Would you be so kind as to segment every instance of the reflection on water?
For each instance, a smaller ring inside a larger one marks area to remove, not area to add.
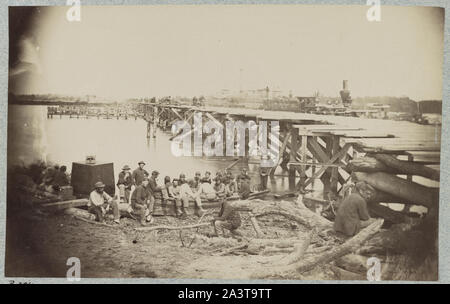
[[[9,106],[8,131],[8,165],[21,164],[29,164],[38,160],[67,165],[70,172],[72,161],[83,161],[87,155],[96,155],[97,161],[102,162],[113,162],[116,178],[123,165],[128,164],[133,170],[141,159],[147,163],[146,171],[157,170],[161,173],[161,180],[167,175],[171,177],[176,177],[183,172],[189,177],[194,175],[195,171],[210,171],[214,173],[218,170],[222,170],[233,162],[233,158],[213,159],[194,157],[175,157],[171,152],[169,139],[170,135],[157,129],[156,137],[147,142],[146,133],[146,122],[140,119],[122,120],[113,119],[81,118],[80,119],[65,117],[60,118],[56,116],[52,119],[47,119],[45,106]],[[375,129],[408,138],[435,138],[440,141],[440,127],[430,126],[423,126],[406,122],[401,122],[382,120],[369,120],[370,125],[369,129]],[[284,191],[288,189],[289,182],[287,177],[277,177],[268,181],[268,187],[274,192]],[[358,126],[362,120],[334,116],[333,119],[342,120]],[[252,183],[258,183],[258,166],[250,164],[250,168],[254,177]],[[232,169],[234,174],[238,173],[242,165],[242,161]],[[321,186],[318,181],[315,186]]]

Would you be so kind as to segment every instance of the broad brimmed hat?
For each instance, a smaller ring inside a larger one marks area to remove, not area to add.
[[[160,174],[159,171],[155,170],[153,172],[152,170],[152,175],[159,175]]]
[[[127,165],[126,165],[121,169],[124,170],[131,170],[131,168]]]
[[[140,161],[139,163],[138,161],[138,165],[142,164],[146,165],[144,161]]]
[[[96,188],[94,189],[103,188],[105,187],[105,184],[104,184],[100,181],[96,183],[95,183],[94,187]]]

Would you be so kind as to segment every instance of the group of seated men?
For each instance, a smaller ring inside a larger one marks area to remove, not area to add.
[[[201,201],[209,201],[218,200],[222,202],[222,207],[218,215],[215,219],[215,225],[216,231],[222,229],[234,230],[240,226],[240,218],[238,212],[230,209],[225,202],[227,197],[238,196],[242,199],[246,199],[251,194],[250,187],[250,176],[245,168],[236,178],[228,169],[224,172],[218,172],[214,178],[208,170],[203,176],[197,171],[192,179],[187,179],[185,174],[180,174],[178,178],[164,177],[163,184],[159,183],[159,172],[155,170],[150,174],[144,169],[145,163],[141,161],[138,168],[132,172],[129,166],[125,165],[119,175],[117,185],[119,189],[119,201],[112,198],[104,191],[105,184],[98,182],[95,186],[95,190],[91,193],[88,205],[89,211],[95,215],[98,221],[104,221],[104,214],[108,211],[112,211],[114,215],[114,223],[120,223],[120,210],[128,210],[130,214],[137,218],[143,226],[153,222],[153,213],[156,200],[160,200],[164,216],[169,213],[167,208],[174,208],[176,216],[182,219],[186,218],[188,214],[189,201],[193,201],[197,210],[197,215],[202,216],[205,212]]]

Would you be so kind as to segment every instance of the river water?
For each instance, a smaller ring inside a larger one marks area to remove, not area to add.
[[[193,176],[196,171],[211,171],[214,175],[217,170],[222,170],[233,162],[233,158],[218,159],[195,157],[176,157],[171,152],[169,137],[172,135],[157,129],[156,138],[146,139],[147,123],[141,119],[136,120],[84,118],[80,119],[56,116],[52,119],[47,119],[47,106],[22,106],[14,105],[9,107],[8,114],[8,166],[22,163],[26,165],[40,160],[67,166],[69,173],[73,161],[84,161],[87,155],[95,155],[98,162],[113,162],[116,179],[123,165],[129,165],[133,170],[140,160],[146,161],[146,171],[157,170],[161,173],[161,181],[165,176],[176,177],[183,172],[189,177]],[[354,125],[364,124],[371,129],[388,132],[402,137],[423,138],[432,139],[440,142],[440,126],[424,126],[406,122],[370,119],[371,120],[353,119],[333,116],[329,119],[341,120]],[[268,188],[274,192],[284,191],[288,189],[288,177],[277,177],[268,183]],[[241,162],[233,168],[234,174],[238,173],[242,166]],[[257,176],[257,165],[249,165],[255,177]],[[259,183],[256,177],[254,183]]]

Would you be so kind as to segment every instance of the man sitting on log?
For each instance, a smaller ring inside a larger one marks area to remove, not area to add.
[[[187,211],[189,206],[189,200],[194,200],[196,205],[199,210],[198,215],[201,216],[205,213],[202,207],[202,202],[200,197],[199,192],[194,193],[187,182],[185,176],[185,174],[180,174],[179,182],[180,186],[180,195],[182,202],[182,208],[184,215],[183,214],[184,219],[187,215]]]
[[[101,182],[97,182],[95,185],[95,189],[90,193],[89,200],[87,205],[88,207],[88,211],[96,216],[96,220],[100,222],[104,223],[104,214],[110,210],[111,207],[114,215],[114,222],[120,225],[120,215],[118,207],[117,202],[112,199],[104,190],[105,185]]]
[[[226,195],[226,188],[224,183],[223,182],[223,178],[220,178],[216,177],[214,187],[215,192],[216,190],[216,196],[217,194],[218,198],[224,198]]]
[[[344,234],[347,236],[353,236],[357,234],[362,227],[366,226],[366,222],[362,224],[361,221],[368,221],[370,218],[367,207],[367,203],[373,198],[376,192],[374,188],[363,182],[358,182],[355,187],[356,189],[341,202],[338,208],[334,224],[334,230]]]
[[[222,200],[221,208],[217,217],[214,217],[213,223],[216,236],[220,236],[219,232],[221,232],[222,236],[226,237],[225,230],[229,230],[232,235],[241,235],[237,230],[241,225],[241,218],[239,212],[232,206],[231,202],[225,201],[227,200]]]

